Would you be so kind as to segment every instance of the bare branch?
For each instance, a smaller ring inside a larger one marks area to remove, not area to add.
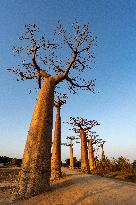
[[[35,57],[36,53],[38,49],[38,47],[33,47],[35,48],[31,48],[30,51],[32,54],[32,60],[33,66],[39,73],[40,69],[40,68],[37,63]]]
[[[69,124],[73,126],[72,130],[76,133],[80,133],[81,130],[83,130],[86,134],[90,132],[91,132],[91,130],[94,126],[99,125],[101,125],[95,120],[88,120],[84,118],[79,117],[75,118],[76,117],[70,117],[70,121],[65,123]]]
[[[68,136],[66,138],[67,139],[67,142],[62,144],[66,146],[73,146],[74,143],[80,143],[81,142],[75,141],[77,138],[75,136]],[[79,139],[79,138],[78,139]]]
[[[89,81],[87,85],[80,85],[76,83],[73,82],[72,79],[70,79],[67,75],[66,80],[72,84],[70,85],[81,88],[86,88],[88,90],[93,92],[94,93],[95,93],[94,90],[95,83],[96,79],[90,81],[90,83]]]
[[[74,50],[72,46],[68,41],[68,40],[64,34],[62,35],[63,37],[65,42],[69,47],[72,51],[74,54]]]
[[[25,25],[25,33],[18,39],[24,42],[23,46],[17,47],[17,49],[14,45],[14,52],[20,56],[21,56],[21,60],[20,67],[16,70],[15,68],[14,72],[21,80],[32,79],[37,79],[39,87],[41,89],[42,80],[45,78],[51,77],[55,80],[56,86],[60,81],[66,80],[68,87],[68,89],[74,93],[76,93],[79,88],[83,90],[88,90],[94,93],[95,79],[88,81],[80,76],[84,72],[89,68],[90,70],[90,62],[93,62],[95,57],[93,51],[92,47],[96,41],[96,38],[94,38],[89,30],[89,25],[87,24],[80,25],[76,20],[72,25],[70,33],[69,31],[68,33],[61,23],[58,25],[56,34],[61,37],[61,42],[56,39],[57,44],[53,38],[51,43],[46,37],[45,34],[39,34],[39,29],[36,24],[30,25],[32,24]],[[67,54],[63,57],[61,57],[61,50],[63,56],[63,52]],[[66,50],[67,46],[71,49]],[[43,63],[46,66],[43,69]],[[24,61],[27,59],[28,62]]]
[[[90,81],[85,85],[79,85],[79,84],[74,82],[67,74],[65,78],[72,86],[80,88],[86,88],[88,90],[93,92],[94,94],[95,92],[94,93],[94,88],[96,80],[96,79]],[[58,67],[55,68],[59,71],[57,72],[63,72],[59,75],[61,76],[62,74],[62,77],[64,72],[66,72],[58,66]],[[74,89],[73,90],[75,93]],[[59,79],[59,76],[58,77]]]
[[[33,72],[29,73],[26,73],[28,72],[24,73],[22,72],[17,68],[13,68],[15,67],[11,68],[8,68],[7,71],[11,72],[17,75],[18,76],[17,80],[20,80],[18,79],[22,80],[26,80],[37,79],[37,74],[36,76],[34,72],[32,73]]]
[[[71,68],[76,60],[76,58],[78,54],[79,53],[74,53],[74,55],[72,61],[71,60],[68,64],[70,65],[66,68],[66,70],[60,74],[55,76],[54,78],[56,82],[57,85],[60,81],[61,81],[65,79],[66,79],[66,77],[68,74]]]

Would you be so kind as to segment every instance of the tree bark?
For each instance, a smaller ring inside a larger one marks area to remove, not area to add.
[[[104,149],[104,145],[102,143],[101,147],[102,151],[101,160],[104,160],[105,158]]]
[[[55,128],[54,135],[53,148],[52,152],[51,167],[51,180],[53,180],[61,178],[62,174],[61,169],[61,121],[60,110],[60,106],[57,107],[56,117]]]
[[[73,146],[74,145],[70,144],[70,169],[74,169],[74,165],[73,152]]]
[[[89,173],[90,170],[89,169],[88,153],[87,146],[86,134],[82,128],[80,128],[80,132],[81,144],[81,171],[85,173]]]
[[[15,198],[17,199],[22,198],[27,198],[36,195],[45,191],[49,189],[50,185],[51,167],[51,152],[52,138],[53,116],[54,93],[55,86],[55,82],[53,78],[49,77],[50,78],[45,78],[38,96],[37,100],[32,117],[32,118],[28,134],[25,148],[23,158],[21,171],[20,172],[19,181],[17,189]]]
[[[94,170],[96,168],[95,165],[94,152],[93,148],[92,139],[89,139],[88,145],[89,155],[89,161],[90,171]]]

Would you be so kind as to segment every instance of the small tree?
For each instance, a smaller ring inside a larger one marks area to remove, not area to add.
[[[73,145],[76,138],[73,136],[67,136],[66,140],[67,139],[68,140],[67,143],[62,143],[62,145],[67,146],[71,147],[70,148],[70,169],[74,169],[74,163],[73,150]],[[78,143],[77,141],[76,143]]]
[[[69,158],[65,160],[65,162],[66,166],[70,166],[70,158]]]
[[[18,39],[23,43],[18,47],[14,47],[14,53],[20,56],[20,61],[18,65],[8,69],[11,72],[17,75],[17,80],[37,80],[40,90],[33,113],[25,147],[18,185],[15,198],[27,198],[38,194],[48,190],[50,186],[51,168],[51,152],[52,138],[53,116],[54,95],[54,91],[58,84],[63,81],[68,82],[68,88],[74,93],[76,93],[78,88],[94,92],[95,80],[85,79],[80,76],[85,70],[90,68],[90,62],[94,60],[93,46],[97,39],[91,35],[88,24],[81,26],[78,22],[72,23],[72,30],[69,34],[66,30],[63,25],[59,22],[54,36],[61,39],[57,39],[57,43],[55,42],[53,37],[51,41],[46,38],[45,34],[39,35],[39,28],[35,25],[25,25],[26,32]]]
[[[78,118],[70,117],[70,122],[67,123],[73,125],[73,129],[76,133],[80,133],[81,145],[81,168],[82,172],[89,173],[90,171],[88,157],[87,142],[87,138],[86,134],[96,125],[99,125],[97,121],[93,120],[89,120],[77,117]]]
[[[91,132],[89,136],[88,135],[88,139],[87,142],[88,140],[88,145],[89,157],[89,161],[90,171],[93,171],[96,167],[94,155],[94,151],[95,151],[94,145],[97,145],[97,147],[100,143],[102,139],[100,139],[96,138],[100,135],[96,135],[96,132]]]
[[[57,94],[57,99],[54,104],[57,110],[56,113],[56,119],[55,126],[54,137],[52,153],[51,164],[51,179],[53,180],[61,178],[62,175],[61,170],[61,116],[60,114],[61,106],[66,103],[66,98],[67,98],[66,94],[63,94],[62,98],[61,96],[58,92]]]
[[[104,145],[106,141],[102,141],[101,144],[101,160],[105,160],[104,147]]]

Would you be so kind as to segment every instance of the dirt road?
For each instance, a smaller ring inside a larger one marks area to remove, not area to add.
[[[67,168],[63,168],[63,172],[67,174],[66,178],[62,179],[51,186],[51,191],[42,194],[32,198],[28,200],[21,201],[17,203],[13,203],[12,204],[17,205],[136,205],[136,184],[129,182],[125,182],[107,178],[102,177],[94,175],[90,175],[82,174],[79,172],[75,171],[71,171]],[[0,203],[1,205],[5,205],[4,203]],[[7,204],[11,204],[11,203],[5,203]]]

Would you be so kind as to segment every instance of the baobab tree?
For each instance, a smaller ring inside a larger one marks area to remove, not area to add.
[[[74,163],[73,152],[73,148],[74,142],[78,143],[80,142],[74,140],[79,139],[74,136],[67,136],[66,139],[68,140],[67,143],[62,143],[62,145],[67,146],[71,147],[70,148],[70,169],[74,169]]]
[[[104,149],[104,145],[106,141],[102,141],[101,144],[101,160],[104,160],[105,158]]]
[[[91,132],[91,134],[90,132],[87,140],[88,142],[89,159],[90,172],[91,171],[93,171],[96,167],[94,155],[95,148],[94,150],[94,145],[97,145],[99,148],[99,145],[101,142],[103,140],[98,138],[99,135],[96,134],[96,132]]]
[[[90,171],[88,158],[87,141],[87,134],[95,125],[99,125],[97,121],[95,120],[88,120],[80,117],[79,119],[79,117],[75,118],[74,117],[70,117],[70,122],[67,122],[67,123],[72,125],[73,127],[72,131],[73,129],[76,133],[80,133],[81,145],[81,168],[82,172],[89,173]]]
[[[40,89],[32,117],[23,156],[22,167],[20,173],[18,185],[16,191],[16,199],[21,198],[27,198],[38,194],[48,190],[50,186],[51,168],[51,153],[52,137],[53,117],[54,95],[55,88],[63,81],[67,84],[70,91],[76,93],[79,89],[88,90],[94,93],[95,79],[91,80],[86,77],[91,75],[88,70],[90,67],[90,63],[93,62],[95,57],[93,49],[96,44],[96,39],[89,30],[89,24],[80,25],[78,22],[73,23],[70,32],[67,32],[63,25],[59,22],[54,34],[56,36],[51,39],[53,40],[48,40],[45,34],[40,35],[38,25],[25,25],[25,33],[21,36],[19,38],[21,45],[13,48],[15,54],[19,55],[17,59],[19,60],[18,65],[8,69],[7,70],[16,74],[18,80],[37,80]],[[85,74],[86,69],[88,75]],[[55,42],[54,38],[57,38]]]
[[[61,116],[60,114],[61,106],[66,103],[66,101],[67,95],[65,94],[61,95],[61,94],[57,92],[56,95],[57,93],[57,99],[54,100],[54,104],[57,110],[56,112],[56,116],[55,127],[54,134],[53,147],[52,151],[51,166],[51,179],[54,180],[61,178],[62,174],[61,169]]]

